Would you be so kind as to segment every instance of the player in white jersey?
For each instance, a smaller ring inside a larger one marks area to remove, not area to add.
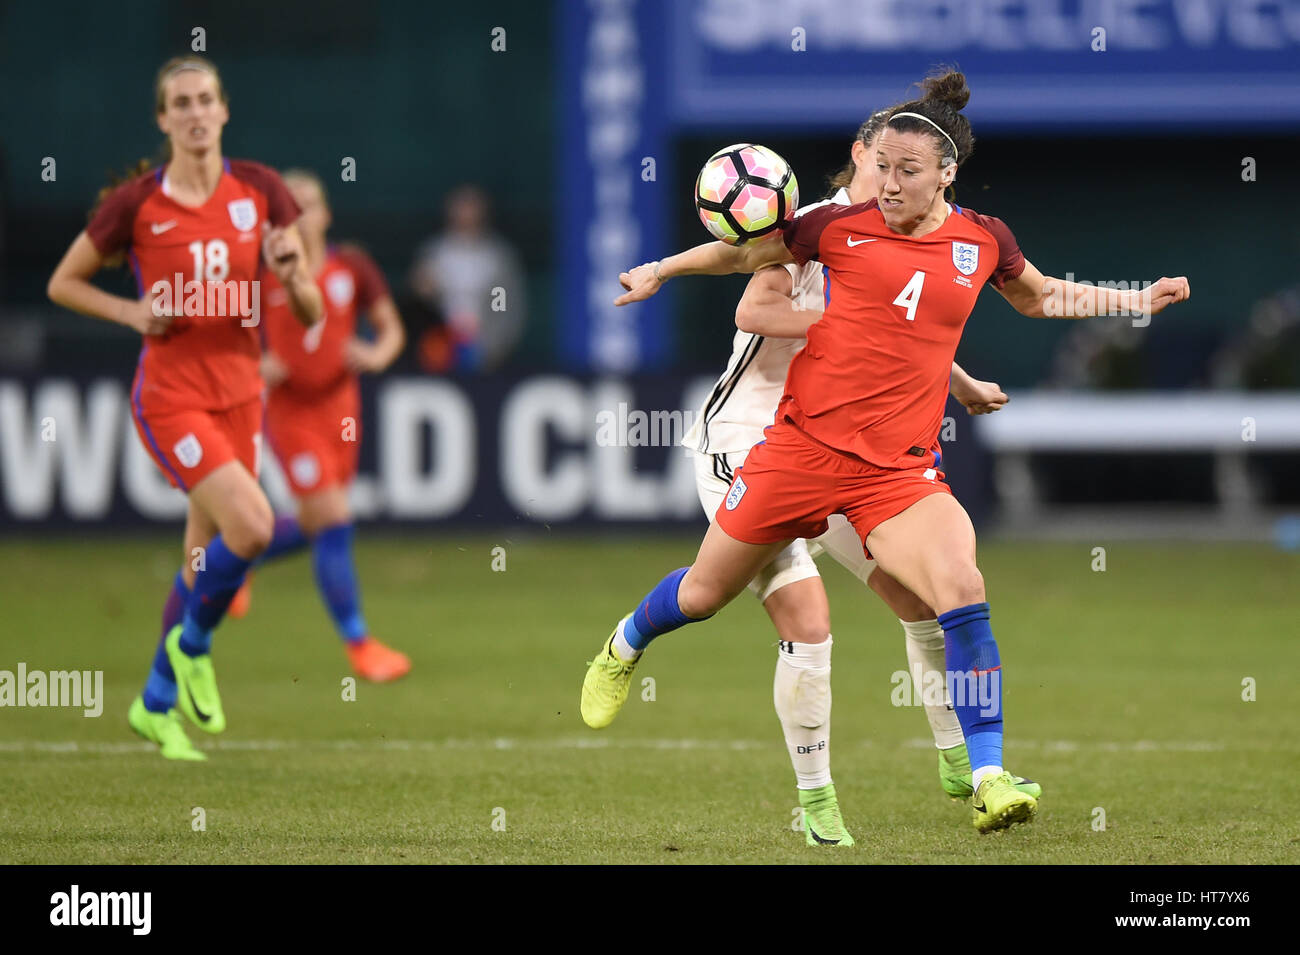
[[[827,532],[813,541],[794,540],[749,585],[769,615],[780,637],[773,698],[796,774],[800,800],[807,813],[807,842],[853,844],[840,819],[829,767],[830,665],[829,607],[814,558],[826,552],[881,597],[903,624],[910,673],[923,704],[938,751],[941,787],[955,799],[972,795],[971,769],[962,731],[947,696],[944,633],[931,608],[874,564],[847,518],[834,514]],[[753,276],[737,310],[732,357],[681,443],[694,454],[698,495],[711,520],[750,449],[762,441],[784,391],[788,364],[804,345],[806,328],[820,318],[824,303],[823,267],[814,261],[800,267],[793,264],[762,270]],[[828,203],[848,205],[870,199],[872,143],[892,111],[883,109],[863,124],[853,145],[852,162],[831,183],[840,187],[829,199],[801,208],[796,215]],[[973,379],[954,362],[950,383],[951,393],[972,415],[998,411],[1009,400],[996,384]],[[1042,788],[1018,776],[1017,786],[1037,798]]]

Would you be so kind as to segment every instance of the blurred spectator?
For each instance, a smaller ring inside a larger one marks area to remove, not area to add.
[[[1253,304],[1249,322],[1215,357],[1212,367],[1212,379],[1216,386],[1251,390],[1300,389],[1300,284],[1286,288]]]
[[[1147,337],[1147,327],[1135,326],[1130,319],[1111,317],[1075,322],[1059,342],[1046,383],[1048,387],[1068,390],[1079,389],[1123,390],[1143,387],[1141,351]]]
[[[444,327],[428,329],[416,344],[421,365],[428,370],[492,371],[506,362],[522,334],[526,308],[523,274],[516,254],[507,242],[490,230],[487,199],[477,186],[465,185],[452,192],[447,201],[445,232],[426,241],[416,252],[408,280],[414,293],[428,307],[443,315]]]

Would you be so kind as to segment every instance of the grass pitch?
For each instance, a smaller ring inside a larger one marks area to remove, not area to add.
[[[1293,863],[1299,861],[1300,672],[1300,557],[1260,547],[1113,544],[1103,573],[1092,571],[1092,545],[990,543],[980,550],[1007,678],[1007,767],[1042,782],[1045,792],[1035,824],[984,838],[972,831],[968,808],[943,796],[922,708],[893,705],[891,675],[906,668],[901,629],[875,597],[835,566],[824,564],[836,641],[832,771],[856,849],[809,850],[792,827],[797,796],[771,700],[774,636],[761,609],[747,594],[714,619],[658,641],[638,669],[633,695],[615,726],[597,733],[583,727],[576,708],[585,665],[615,621],[665,572],[692,560],[697,539],[565,539],[558,536],[388,539],[362,531],[358,551],[366,613],[376,635],[411,654],[415,670],[399,685],[357,685],[355,702],[344,700],[345,659],[315,593],[305,556],[260,571],[249,618],[224,624],[213,643],[230,729],[215,739],[188,727],[212,757],[207,764],[167,763],[129,731],[124,716],[152,658],[161,604],[178,559],[179,539],[0,542],[0,670],[103,670],[105,703],[99,719],[60,708],[0,708],[0,863],[672,862],[833,863]],[[496,545],[505,547],[506,569],[492,570]],[[1246,678],[1255,680],[1255,701],[1242,700]]]

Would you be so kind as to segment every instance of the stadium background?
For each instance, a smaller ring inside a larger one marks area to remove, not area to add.
[[[715,3],[496,3],[488,13],[397,3],[354,5],[139,4],[129,26],[104,9],[51,11],[29,3],[7,6],[4,39],[10,94],[4,98],[1,358],[6,439],[0,446],[1,520],[7,527],[53,522],[120,524],[177,513],[161,487],[122,488],[133,441],[123,428],[107,448],[88,445],[96,418],[60,445],[34,441],[51,381],[72,381],[88,416],[92,382],[130,379],[137,343],[128,332],[62,312],[44,299],[44,281],[108,173],[159,150],[148,97],[153,70],[201,25],[234,104],[225,149],[279,166],[306,165],[333,182],[334,236],[359,240],[375,254],[402,304],[413,250],[441,226],[443,197],[460,182],[481,183],[493,202],[495,225],[526,263],[527,309],[524,338],[498,376],[443,381],[392,427],[390,442],[420,445],[419,455],[380,448],[389,402],[370,412],[361,512],[392,522],[516,523],[536,496],[563,500],[535,515],[546,522],[696,521],[692,493],[662,449],[601,448],[592,439],[603,408],[689,411],[730,350],[731,314],[744,279],[681,282],[636,311],[610,308],[615,270],[704,239],[688,198],[699,161],[728,140],[759,139],[786,154],[801,178],[804,202],[820,196],[858,122],[936,62],[958,62],[971,76],[977,152],[960,176],[957,199],[1002,216],[1043,271],[1097,281],[1148,281],[1168,273],[1194,277],[1194,299],[1144,330],[1080,330],[1067,322],[1025,321],[987,294],[971,319],[958,360],[1022,398],[1034,389],[1275,391],[1300,387],[1294,263],[1300,247],[1286,171],[1300,118],[1291,20],[1244,2],[1207,14],[1194,5],[1158,4],[1111,25],[1105,52],[1091,51],[1089,4],[993,5],[962,20],[942,3],[901,18],[894,34],[832,29],[833,4]],[[1170,505],[1161,533],[1195,529],[1256,538],[1296,536],[1282,518],[1300,504],[1295,429],[1263,426],[1255,444],[1240,440],[1241,420],[1230,415],[1162,455],[1158,474],[1143,455],[1106,453],[1106,441],[1076,453],[1034,454],[1015,466],[1030,474],[1049,514],[1053,504]],[[995,516],[995,461],[960,413],[947,459],[955,484],[982,522]],[[51,77],[38,36],[78,49]],[[1261,302],[1284,297],[1267,334],[1251,318]],[[499,403],[514,394],[536,414],[503,422]],[[63,466],[82,472],[83,492],[69,505]],[[343,156],[357,159],[357,181],[338,181]],[[1149,509],[1118,524],[1152,532]],[[1130,443],[1144,440],[1140,414],[1129,416]],[[505,51],[490,50],[492,26],[505,27]],[[45,156],[57,160],[55,182],[40,178]],[[946,22],[949,38],[927,40],[926,28]],[[584,471],[583,479],[556,477],[569,461]],[[1243,181],[1244,158],[1255,160],[1254,181]],[[875,7],[849,4],[846,21]],[[397,372],[418,371],[408,353]],[[125,270],[105,280],[129,287]]]
[[[944,455],[954,487],[980,524],[984,572],[999,586],[1008,653],[1027,651],[1048,621],[1071,620],[1076,643],[1054,643],[1026,674],[1019,712],[1060,705],[1033,728],[1027,753],[1058,780],[1120,762],[1113,789],[1211,772],[1261,780],[1219,793],[1245,828],[1156,844],[1136,823],[1108,861],[1236,861],[1234,837],[1258,859],[1295,859],[1294,780],[1265,773],[1294,753],[1294,645],[1300,529],[1300,238],[1292,173],[1300,125],[1300,23],[1293,6],[1231,0],[1205,4],[764,2],[760,0],[509,0],[479,5],[321,0],[309,3],[2,4],[0,11],[0,530],[3,657],[106,669],[114,715],[134,691],[175,554],[183,506],[140,453],[123,400],[139,346],[136,335],[53,307],[43,287],[107,174],[159,149],[150,96],[154,71],[202,26],[232,101],[225,153],[319,171],[330,187],[335,237],[359,240],[378,260],[402,305],[413,249],[441,227],[443,198],[459,183],[478,182],[491,196],[494,224],[526,264],[529,308],[524,338],[505,369],[482,377],[422,374],[410,356],[366,389],[359,555],[368,608],[396,644],[412,649],[417,671],[358,722],[332,713],[306,729],[279,694],[284,673],[337,690],[338,667],[306,571],[264,575],[247,629],[321,647],[317,664],[271,640],[225,664],[232,712],[242,707],[247,733],[308,738],[293,766],[328,786],[343,743],[384,729],[389,738],[573,735],[581,655],[663,570],[687,562],[703,525],[687,459],[672,448],[602,446],[597,435],[600,412],[693,410],[727,358],[742,278],[681,280],[636,310],[611,310],[617,270],[706,238],[689,203],[695,170],[712,151],[732,141],[763,141],[791,160],[809,202],[841,162],[857,124],[939,61],[967,70],[978,151],[959,176],[957,201],[1004,218],[1043,272],[1105,282],[1189,275],[1193,297],[1144,329],[1086,338],[1068,323],[1024,320],[989,292],[972,316],[958,358],[975,376],[1000,381],[1013,400],[994,422],[973,422],[953,406],[957,435]],[[773,744],[720,770],[708,745],[669,764],[650,742],[618,763],[644,787],[630,813],[652,843],[660,826],[689,839],[663,805],[687,805],[697,792],[651,793],[679,768],[735,793],[786,772],[770,715],[770,657],[754,652],[725,692],[667,654],[658,675],[723,714],[717,734]],[[80,719],[9,710],[0,738],[26,765],[13,804],[41,805],[67,769],[38,746],[86,733]],[[882,730],[885,676],[871,705],[877,750],[843,747],[843,771],[900,772],[898,787],[933,785],[910,743],[921,720]],[[121,859],[75,826],[52,838],[41,816],[4,816],[8,859]],[[294,824],[227,776],[212,785],[228,805],[247,809],[229,856],[292,839]],[[473,755],[487,777],[588,771],[561,748]],[[894,625],[840,576],[828,575],[837,632]],[[434,744],[425,792],[452,805],[479,783],[445,771],[470,755]],[[473,644],[492,636],[528,674],[535,700],[507,693]],[[382,753],[364,756],[375,787],[357,803],[389,799],[410,812],[409,778]],[[1235,702],[1242,676],[1268,672],[1283,684],[1260,728]],[[632,734],[700,736],[693,712],[664,701],[656,718],[629,714]],[[123,814],[153,765],[132,754],[119,792],[81,775],[86,791]],[[708,625],[735,648],[767,625],[752,605]],[[353,837],[382,845],[362,858],[391,859],[402,841],[361,808]],[[203,859],[178,837],[146,835],[133,858]],[[836,643],[845,667],[898,668],[903,654]],[[896,857],[949,862],[964,831],[957,822],[938,842]],[[463,851],[459,807],[419,823]],[[247,771],[281,757],[236,744],[221,756]],[[502,543],[511,553],[510,588],[489,573],[488,548]],[[1037,846],[1016,858],[1077,861],[1093,850]],[[581,798],[533,846],[570,838]],[[1037,399],[1067,398],[1061,413],[1024,430]],[[560,730],[536,720],[537,701],[566,703]],[[89,732],[109,748],[123,736],[117,715]],[[1050,740],[1078,738],[1080,716],[1094,740],[1058,753]],[[773,858],[720,840],[715,857]],[[585,599],[573,628],[560,619],[575,588]],[[592,799],[622,792],[611,776],[596,776]],[[1126,667],[1110,697],[1085,692]],[[1187,722],[1181,703],[1222,695]],[[329,851],[298,847],[284,859],[330,859]],[[342,157],[356,157],[356,182],[338,181]],[[140,636],[109,643],[94,635],[103,626]],[[1107,51],[1092,51],[1092,26],[1105,22]],[[789,817],[765,804],[740,822]],[[278,507],[287,503],[273,466],[266,480]],[[1111,548],[1110,571],[1096,574],[1096,546]],[[58,440],[40,440],[45,417],[58,420]],[[615,859],[584,835],[587,859]],[[837,693],[837,722],[860,715]],[[1161,820],[1187,821],[1186,811],[1163,805]],[[794,28],[806,29],[806,52],[791,50]],[[57,179],[42,180],[44,158],[57,160]],[[492,50],[493,28],[505,28],[505,51]],[[506,849],[472,857],[518,860]],[[1161,648],[1178,644],[1175,672]],[[124,293],[125,272],[103,278]]]

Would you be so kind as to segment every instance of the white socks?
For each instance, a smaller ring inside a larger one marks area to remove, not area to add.
[[[909,670],[916,690],[923,702],[926,714],[931,726],[937,749],[948,749],[963,743],[964,736],[955,712],[951,707],[951,698],[948,691],[943,628],[934,619],[912,622],[899,620],[905,632]],[[972,778],[974,788],[978,789],[981,781],[988,776],[1000,774],[1003,770],[1001,766],[974,767]],[[942,687],[942,704],[938,698],[938,687]]]
[[[624,662],[629,663],[637,659],[642,652],[631,647],[624,634],[624,627],[629,618],[624,618],[619,624],[613,642],[613,646],[617,654]]]
[[[830,663],[832,640],[829,636],[823,643],[815,644],[780,642],[774,681],[774,705],[781,723],[799,789],[814,789],[832,782],[829,766],[829,740],[831,704]]]
[[[900,620],[906,636],[905,641],[910,673],[917,693],[923,702],[926,715],[931,727],[937,749],[947,749],[963,743],[964,737],[948,692],[943,629],[936,619],[911,622]]]
[[[989,776],[995,776],[1003,773],[1003,767],[999,766],[986,766],[973,769],[972,778],[973,789],[978,790],[982,780]]]

